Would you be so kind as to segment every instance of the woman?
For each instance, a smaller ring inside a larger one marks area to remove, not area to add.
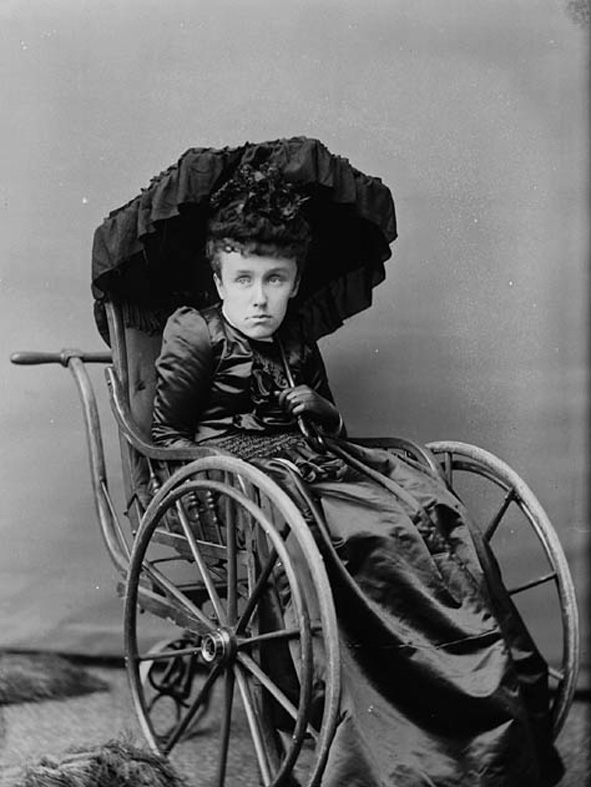
[[[314,432],[343,438],[345,426],[332,398],[321,356],[289,309],[304,276],[309,237],[304,198],[271,168],[252,169],[244,167],[212,197],[207,252],[221,303],[202,311],[183,306],[168,319],[158,366],[152,438],[160,446],[176,447],[212,443],[260,465],[297,495],[269,459],[279,457],[296,469],[321,508],[340,561],[331,570],[343,649],[343,693],[340,719],[324,778],[324,785],[404,785],[481,785],[502,787],[553,784],[561,776],[561,766],[551,743],[545,666],[508,600],[498,587],[492,595],[481,567],[466,522],[468,514],[435,473],[383,451],[362,449],[337,439],[335,451],[322,451],[314,438],[303,439],[300,425],[312,423]]]

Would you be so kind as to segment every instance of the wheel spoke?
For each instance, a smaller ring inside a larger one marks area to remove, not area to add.
[[[229,626],[233,626],[236,622],[237,614],[237,555],[236,532],[238,514],[234,505],[234,517],[229,516],[226,528],[227,550],[227,622]]]
[[[265,566],[261,572],[251,593],[241,614],[236,627],[236,634],[240,635],[244,630],[248,624],[265,589],[278,557],[276,550],[272,549],[270,553]]]
[[[194,655],[201,651],[198,645],[178,650],[158,651],[149,652],[144,655],[137,655],[137,661],[141,662],[148,661],[161,661],[189,655]]]
[[[509,595],[514,595],[537,586],[541,585],[556,579],[558,574],[554,571],[545,575],[508,589]]]
[[[237,656],[239,661],[267,690],[291,717],[294,721],[297,720],[298,713],[297,709],[284,693],[259,666],[252,658],[243,652],[239,652]],[[316,740],[318,735],[311,725],[307,725],[307,732]]]
[[[218,787],[224,787],[231,728],[232,712],[232,707],[234,692],[234,672],[229,668],[225,674],[223,715],[222,722],[220,742],[220,749],[217,774],[217,783]]]
[[[223,624],[227,623],[226,613],[224,609],[220,598],[213,582],[206,563],[201,554],[191,528],[188,518],[180,501],[176,501],[176,508],[180,519],[184,534],[189,544],[192,556],[200,572],[207,591],[219,621]]]
[[[291,640],[299,638],[302,634],[298,628],[291,628],[289,629],[283,629],[254,636],[247,638],[240,638],[237,642],[237,646],[239,650],[256,646],[264,642],[282,640]]]
[[[550,677],[552,678],[560,684],[563,682],[565,676],[563,671],[557,669],[552,667],[548,667],[548,672]]]
[[[508,508],[512,501],[516,499],[516,492],[512,487],[505,497],[499,509],[485,530],[484,537],[487,542],[491,540]]]
[[[168,754],[183,734],[197,713],[200,707],[205,701],[210,691],[212,686],[221,670],[222,665],[221,662],[213,667],[197,696],[190,705],[185,715],[172,732],[167,739],[163,747],[163,753]]]
[[[266,751],[257,713],[250,691],[246,677],[242,672],[239,665],[236,665],[236,679],[238,683],[239,689],[256,755],[263,783],[265,786],[270,785],[272,779]]]
[[[214,630],[214,625],[210,619],[180,591],[174,583],[148,561],[142,562],[142,568],[149,577],[164,590],[166,594],[178,603],[191,616],[195,618],[205,625],[208,630]]]

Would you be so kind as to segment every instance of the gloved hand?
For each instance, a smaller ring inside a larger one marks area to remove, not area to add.
[[[340,413],[335,406],[307,385],[300,385],[280,391],[278,397],[279,404],[295,418],[302,416],[306,417],[325,429],[329,433],[335,434],[340,431],[342,424]]]

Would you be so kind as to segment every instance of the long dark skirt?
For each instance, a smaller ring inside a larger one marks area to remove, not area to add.
[[[536,649],[504,589],[494,561],[485,543],[476,536],[463,506],[434,472],[384,451],[348,446],[348,451],[387,479],[387,487],[355,468],[342,469],[337,480],[316,480],[307,487],[324,514],[332,546],[325,552],[339,620],[343,687],[339,721],[322,784],[326,787],[414,787],[432,785],[451,787],[534,787],[556,783],[563,769],[551,742],[546,664]],[[306,510],[306,504],[286,473],[270,461],[260,463]]]

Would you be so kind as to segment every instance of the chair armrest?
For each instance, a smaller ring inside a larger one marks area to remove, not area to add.
[[[113,367],[108,367],[105,372],[110,394],[111,407],[120,430],[127,441],[136,451],[145,457],[161,461],[180,462],[185,462],[221,454],[228,455],[226,451],[216,448],[208,448],[199,446],[183,448],[165,448],[154,445],[143,438],[136,426],[132,417],[121,386]]]

